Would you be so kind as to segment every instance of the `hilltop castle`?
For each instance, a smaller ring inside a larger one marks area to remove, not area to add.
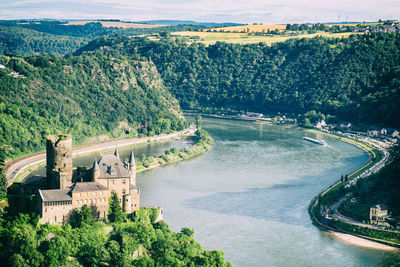
[[[91,168],[79,167],[74,171],[72,164],[72,137],[69,135],[52,135],[47,137],[46,152],[46,178],[47,188],[38,190],[40,206],[39,204],[40,222],[43,223],[60,224],[68,220],[74,209],[80,208],[85,204],[90,207],[95,215],[99,218],[106,218],[107,214],[109,199],[113,193],[117,194],[124,213],[131,213],[139,209],[140,196],[140,192],[136,185],[136,167],[133,150],[131,153],[128,164],[120,160],[118,149],[116,149],[114,154],[109,154],[105,155],[99,160],[95,160]]]

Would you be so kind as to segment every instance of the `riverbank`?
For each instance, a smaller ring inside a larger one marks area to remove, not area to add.
[[[332,231],[329,231],[329,234],[335,238],[340,240],[348,244],[371,249],[389,251],[399,251],[399,249],[394,247],[383,244],[358,237],[348,234],[341,233]]]
[[[151,157],[147,158],[146,163],[140,162],[136,162],[139,163],[137,167],[137,172],[141,172],[158,167],[169,164],[177,162],[194,157],[203,153],[209,150],[213,144],[213,140],[206,131],[200,129],[196,131],[196,136],[193,136],[198,140],[195,140],[192,146],[186,147],[179,150],[175,148],[166,151],[165,154],[161,155],[155,159]],[[151,158],[151,161],[149,162],[148,158]]]
[[[370,156],[368,162],[347,176],[349,180],[343,181],[340,180],[322,192],[310,202],[308,211],[313,222],[319,227],[330,232],[335,234],[334,236],[341,240],[365,247],[367,243],[369,248],[380,249],[387,249],[387,247],[393,248],[393,250],[397,250],[400,246],[397,234],[389,231],[385,231],[377,228],[371,229],[363,227],[358,224],[343,220],[337,210],[341,202],[344,198],[348,198],[345,189],[349,186],[355,185],[358,179],[365,178],[374,173],[384,166],[389,160],[389,153],[383,148],[375,148],[364,143],[345,137],[329,133],[322,132],[314,130],[307,130],[310,132],[317,133],[321,133],[326,135],[354,145],[366,151]]]
[[[74,147],[73,157],[80,156],[91,153],[104,150],[113,149],[117,146],[120,147],[137,144],[145,143],[147,142],[164,140],[178,137],[179,136],[190,136],[195,134],[196,128],[192,127],[181,131],[169,134],[162,134],[157,136],[149,137],[126,139],[117,140],[113,140],[103,143],[91,144]],[[7,166],[6,165],[5,173],[8,181],[8,185],[11,185],[16,179],[21,180],[27,175],[35,168],[40,166],[45,163],[46,157],[45,151],[27,156],[14,160]]]

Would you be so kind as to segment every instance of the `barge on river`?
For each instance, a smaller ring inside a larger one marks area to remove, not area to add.
[[[321,145],[325,145],[326,143],[326,142],[322,140],[318,140],[307,137],[303,137],[303,141],[304,140],[317,144]]]

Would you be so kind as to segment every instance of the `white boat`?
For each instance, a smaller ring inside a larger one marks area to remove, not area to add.
[[[327,143],[323,140],[318,140],[307,137],[303,137],[303,141],[304,140],[317,144],[321,145],[325,145]]]

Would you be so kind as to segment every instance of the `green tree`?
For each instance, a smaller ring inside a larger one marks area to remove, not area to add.
[[[75,210],[71,217],[71,225],[75,227],[81,227],[87,225],[92,225],[96,220],[93,214],[93,213],[92,209],[85,204],[85,205],[82,206],[80,210]]]
[[[126,217],[125,213],[123,213],[117,194],[114,192],[111,197],[109,205],[108,218],[109,221],[113,223],[116,222],[122,222],[126,221]]]

